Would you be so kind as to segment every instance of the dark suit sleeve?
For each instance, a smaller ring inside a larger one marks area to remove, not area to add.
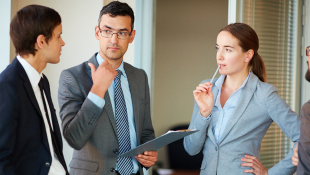
[[[145,78],[145,89],[146,87],[145,94],[146,92],[145,97],[144,117],[143,127],[141,139],[141,144],[142,144],[151,140],[155,138],[154,130],[153,127],[151,118],[150,107],[150,96],[149,92],[148,79],[146,73],[143,71]]]
[[[1,98],[0,107],[0,174],[11,175],[15,174],[15,170],[14,166],[11,161],[10,158],[14,151],[14,149],[16,142],[16,134],[18,122],[19,101],[18,96],[14,88],[14,86],[12,86],[8,83],[2,82],[0,82],[0,100]]]
[[[58,98],[59,102],[60,110],[60,116],[62,120],[62,125],[64,138],[65,138],[70,146],[77,150],[79,150],[83,148],[89,139],[92,134],[100,116],[102,109],[98,107],[87,98],[83,97],[83,93],[80,88],[79,84],[74,74],[68,70],[64,70],[61,74],[59,82]]]
[[[298,153],[299,161],[297,169],[297,175],[309,175],[310,173],[310,101],[309,101],[303,105],[301,112],[301,118],[300,133],[300,137],[298,147]]]

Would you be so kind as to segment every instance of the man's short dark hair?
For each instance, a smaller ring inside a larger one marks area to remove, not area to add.
[[[37,51],[35,48],[35,44],[38,36],[42,34],[46,37],[45,41],[48,42],[51,38],[53,34],[55,27],[61,24],[61,18],[59,14],[55,10],[48,7],[37,5],[29,5],[19,10],[12,20],[10,26],[10,36],[14,45],[16,54],[26,55],[31,54],[35,55],[35,51]]]
[[[111,2],[105,6],[101,9],[98,21],[98,26],[100,29],[100,22],[102,15],[107,14],[108,14],[112,17],[121,16],[130,16],[131,20],[131,31],[133,31],[134,25],[134,13],[132,9],[127,3],[123,3],[118,1],[113,1]]]

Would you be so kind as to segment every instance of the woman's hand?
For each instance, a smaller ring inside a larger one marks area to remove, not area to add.
[[[253,168],[254,169],[244,170],[245,173],[254,173],[256,175],[268,175],[268,171],[262,164],[255,156],[245,155],[245,158],[241,158],[241,161],[245,162],[249,162],[247,163],[243,163],[240,165],[244,166]]]
[[[292,157],[292,163],[294,166],[298,166],[299,159],[298,156],[298,143],[297,143],[295,148],[294,149],[294,155]]]
[[[200,109],[200,112],[203,117],[208,117],[210,114],[214,105],[214,98],[212,92],[212,84],[209,82],[207,82],[203,84],[199,84],[193,92],[194,97]]]

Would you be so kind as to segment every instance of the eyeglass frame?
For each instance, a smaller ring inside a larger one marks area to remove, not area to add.
[[[132,30],[130,33],[128,32],[129,33],[128,37],[123,39],[121,38],[119,38],[119,34],[118,33],[122,31],[120,31],[116,33],[111,33],[110,37],[107,37],[103,36],[101,32],[105,30],[100,29],[100,28],[98,25],[99,31],[100,32],[102,37],[107,38],[112,38],[114,34],[116,34],[118,39],[122,39],[123,40],[128,39],[132,34]],[[111,31],[113,30],[108,30]]]
[[[306,56],[310,56],[310,47],[309,45],[306,49]]]

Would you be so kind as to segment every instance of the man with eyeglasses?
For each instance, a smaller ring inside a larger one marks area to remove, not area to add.
[[[138,69],[124,62],[123,61],[123,56],[127,50],[129,43],[133,42],[135,34],[135,30],[133,30],[134,20],[134,14],[131,8],[127,4],[116,1],[113,1],[102,8],[98,22],[98,26],[95,27],[95,35],[99,42],[100,48],[99,52],[94,54],[89,60],[77,66],[64,70],[61,74],[59,84],[59,94],[58,98],[60,107],[60,116],[62,120],[63,134],[69,145],[75,148],[70,166],[70,174],[89,175],[94,174],[99,175],[122,175],[143,174],[142,167],[148,168],[154,164],[157,159],[157,151],[147,151],[134,157],[116,157],[123,153],[155,138],[150,113],[150,99],[147,75],[142,69]]]
[[[309,130],[310,124],[310,100],[303,105],[303,106],[301,110],[301,119],[300,134],[300,138],[298,144],[295,148],[294,151],[294,155],[292,158],[292,164],[296,166],[298,166],[297,169],[297,175],[310,175],[310,128]],[[306,47],[306,52],[308,69],[305,75],[305,79],[309,82],[310,82],[310,64],[309,66],[310,60],[310,46]]]

